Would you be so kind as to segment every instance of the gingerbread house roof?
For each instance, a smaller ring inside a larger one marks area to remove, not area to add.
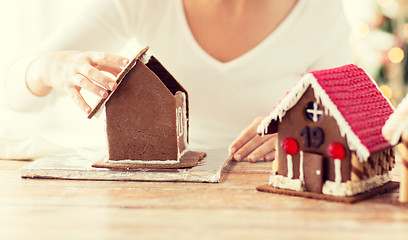
[[[108,92],[108,96],[104,99],[101,99],[88,115],[89,120],[94,116],[99,117],[103,110],[106,104],[118,88],[121,83],[125,78],[128,73],[134,68],[139,61],[145,64],[149,64],[153,69],[151,69],[168,89],[173,95],[179,91],[184,92],[187,97],[188,93],[171,75],[154,57],[151,52],[149,47],[147,46],[138,53],[135,58],[131,60],[128,64],[118,75],[116,80],[118,87],[114,90]],[[189,110],[187,108],[187,116]],[[153,61],[149,60],[153,59]],[[188,98],[186,101],[188,102]]]
[[[382,136],[381,130],[386,121],[394,110],[390,102],[382,93],[374,81],[360,68],[352,64],[336,68],[310,72],[306,73],[290,92],[276,105],[272,111],[262,122],[258,128],[258,134],[266,134],[276,132],[278,121],[282,121],[283,116],[297,103],[309,86],[313,89],[317,102],[321,104],[325,110],[325,114],[329,114],[336,120],[342,136],[346,138],[350,150],[355,151],[361,161],[367,160],[371,153],[379,151],[391,146],[389,142]]]

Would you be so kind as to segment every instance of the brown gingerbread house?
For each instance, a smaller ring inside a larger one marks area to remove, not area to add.
[[[116,90],[111,92],[106,99],[102,99],[89,115],[89,119],[100,113],[105,105],[106,113],[106,126],[109,151],[108,157],[105,161],[94,164],[95,167],[128,168],[175,168],[195,166],[206,153],[190,151],[188,147],[188,93],[151,53],[148,47],[140,52],[119,75],[117,79],[118,86]]]
[[[386,184],[391,180],[389,173],[395,162],[393,146],[382,136],[381,129],[385,122],[393,111],[391,104],[382,94],[373,80],[360,68],[354,65],[348,65],[337,68],[310,72],[304,75],[298,83],[279,103],[263,121],[257,130],[259,134],[267,134],[278,133],[275,159],[268,187],[289,190],[285,193],[296,195],[292,192],[299,192],[342,197],[354,196],[377,188]]]

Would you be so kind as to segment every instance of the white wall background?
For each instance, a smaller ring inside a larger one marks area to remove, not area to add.
[[[61,24],[66,21],[84,6],[86,0],[0,0],[0,27],[1,31],[0,46],[0,64],[3,68],[9,59],[19,55],[35,47],[51,33]]]
[[[34,48],[47,38],[55,29],[80,11],[88,0],[0,0],[0,77],[4,78],[7,65],[15,58]],[[43,112],[35,114],[29,113],[20,113],[12,111],[5,106],[0,95],[0,140],[5,137],[4,134],[10,134],[4,129],[11,130],[16,134],[37,135],[41,135],[40,129],[48,129],[51,133],[56,131],[57,125],[54,120],[44,117]],[[3,79],[0,79],[0,93],[3,94],[3,83]],[[72,137],[68,137],[66,142],[75,141]]]

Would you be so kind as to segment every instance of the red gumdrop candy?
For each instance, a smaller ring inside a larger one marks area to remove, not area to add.
[[[343,159],[345,155],[345,150],[342,144],[341,144],[337,142],[334,142],[330,143],[327,149],[328,154],[331,158],[338,159]]]
[[[287,154],[292,155],[296,153],[298,149],[298,145],[295,139],[289,137],[284,139],[283,140],[281,144],[282,148],[285,152]]]

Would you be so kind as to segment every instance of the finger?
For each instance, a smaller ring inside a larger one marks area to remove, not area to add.
[[[105,75],[97,69],[95,67],[88,65],[85,64],[80,66],[79,73],[81,74],[90,80],[101,85],[103,87],[109,90],[115,90],[117,86],[117,83],[112,79]]]
[[[73,84],[80,87],[81,88],[85,89],[90,92],[94,93],[94,94],[103,98],[105,98],[109,95],[108,94],[107,90],[106,90],[90,81],[89,79],[80,74],[76,74],[73,80]]]
[[[271,138],[264,142],[264,143],[249,154],[248,159],[249,162],[255,162],[261,159],[262,158],[267,161],[271,160],[270,157],[271,154],[274,153],[275,149],[275,143],[276,139],[275,137],[271,137]]]
[[[94,67],[101,71],[107,72],[115,76],[118,76],[119,73],[122,72],[123,69],[120,67],[112,65],[98,65],[94,66]]]
[[[273,161],[276,157],[276,155],[277,153],[275,148],[274,151],[271,152],[266,154],[264,157],[265,161]]]
[[[68,95],[75,104],[86,113],[89,114],[91,110],[91,108],[86,102],[83,97],[80,93],[79,88],[71,87],[73,88],[68,88],[67,92],[68,94]]]
[[[240,135],[236,138],[230,146],[229,149],[230,153],[233,154],[237,152],[237,150],[244,146],[245,144],[257,135],[257,133],[256,131],[258,126],[260,122],[263,118],[259,117],[260,118],[256,118],[247,128],[242,131]]]
[[[91,65],[96,66],[98,65],[103,66],[109,66],[124,67],[129,63],[129,59],[126,58],[116,54],[99,52],[88,52],[87,54],[89,57],[91,61]]]
[[[261,145],[268,139],[271,137],[269,136],[265,136],[263,137],[256,135],[251,139],[234,154],[233,155],[234,159],[238,161],[240,161],[250,154],[251,153]],[[257,158],[255,161],[258,160]],[[260,156],[263,157],[263,156],[264,155]]]

